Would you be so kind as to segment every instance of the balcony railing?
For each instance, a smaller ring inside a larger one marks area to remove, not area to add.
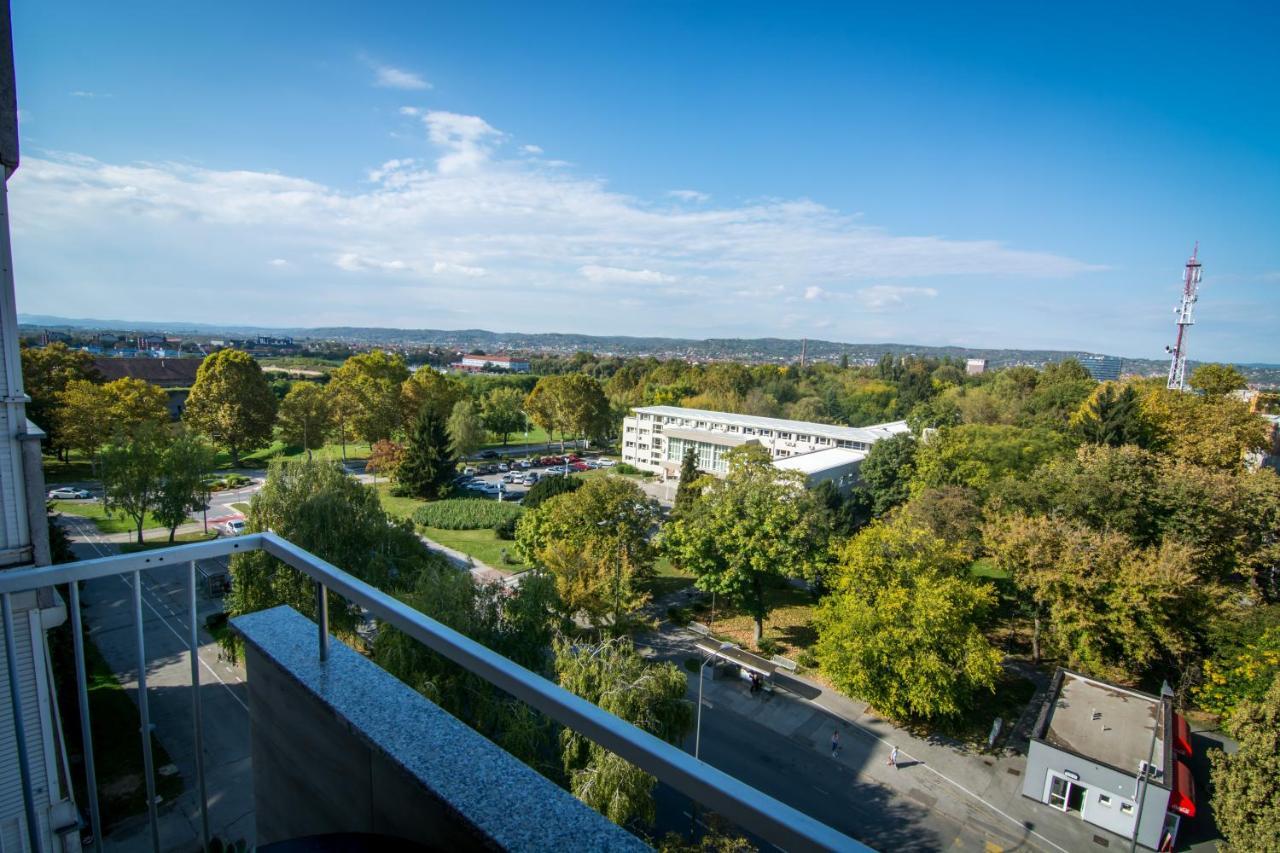
[[[142,606],[141,573],[186,563],[190,631],[187,639],[191,661],[192,721],[204,843],[209,846],[208,798],[204,772],[197,625],[197,561],[262,550],[315,581],[318,607],[317,654],[322,663],[328,657],[328,593],[333,592],[554,720],[587,737],[736,824],[783,849],[870,850],[866,846],[584,700],[273,533],[259,533],[127,555],[112,556],[60,565],[0,572],[0,587],[10,679],[10,698],[18,728],[22,725],[13,643],[12,595],[68,583],[88,799],[93,836],[100,849],[102,838],[90,724],[80,608],[80,582],[132,573],[132,601],[138,665],[138,697],[152,845],[160,850],[154,769],[151,751]],[[17,737],[24,799],[30,816],[35,813],[25,738]],[[27,820],[31,850],[41,851],[41,839],[35,820]]]

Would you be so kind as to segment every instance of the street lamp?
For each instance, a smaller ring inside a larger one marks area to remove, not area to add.
[[[1165,697],[1174,697],[1174,692],[1166,680],[1162,686],[1156,717],[1153,723],[1148,759],[1140,764],[1138,779],[1135,790],[1135,797],[1137,804],[1134,829],[1131,838],[1130,853],[1135,853],[1141,824],[1144,802],[1154,755],[1161,714],[1165,707]],[[1163,725],[1166,742],[1171,736],[1171,715],[1164,715]],[[1165,772],[1170,772],[1171,768],[1165,768]]]
[[[695,749],[694,753],[695,759],[699,759],[700,747],[700,737],[701,721],[703,702],[703,676],[706,665],[714,659],[717,655],[716,653],[710,653],[699,668],[699,676],[698,705],[696,718],[695,737]],[[722,642],[719,647],[718,651],[722,652],[730,648],[734,647],[732,643],[726,642]]]

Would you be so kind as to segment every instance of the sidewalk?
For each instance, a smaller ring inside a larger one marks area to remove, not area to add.
[[[520,576],[524,573],[509,573],[498,570],[489,565],[478,560],[465,553],[443,545],[419,533],[419,538],[429,549],[439,552],[457,568],[469,571],[477,582],[490,583],[500,583],[511,586],[518,585]]]
[[[870,712],[867,704],[842,695],[801,676],[778,675],[779,686],[773,694],[751,694],[745,681],[710,678],[709,669],[703,685],[705,699],[807,748],[829,754],[832,730],[840,730],[843,749],[836,762],[852,773],[857,781],[873,783],[914,804],[947,816],[989,841],[988,850],[1030,848],[1066,853],[1098,847],[1095,837],[1105,837],[1114,846],[1125,841],[1081,820],[1056,811],[1021,794],[1026,757],[1012,754],[974,754],[943,737],[917,738]],[[654,650],[664,657],[697,655],[692,646],[697,635],[682,629],[664,632]],[[886,763],[893,745],[899,748],[899,765],[896,769]],[[690,676],[690,697],[697,697],[697,674]],[[954,849],[969,849],[968,839],[956,837]]]

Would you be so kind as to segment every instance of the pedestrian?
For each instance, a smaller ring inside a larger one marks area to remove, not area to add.
[[[891,750],[887,763],[897,769],[898,767],[898,763],[899,749],[895,744]]]
[[[840,739],[838,730],[834,730],[831,741],[832,758],[837,758],[840,750]]]

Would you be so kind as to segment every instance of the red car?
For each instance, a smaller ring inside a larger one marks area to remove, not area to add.
[[[585,471],[590,470],[590,466],[588,466],[585,462],[579,461],[571,462],[569,467],[577,471]]]

